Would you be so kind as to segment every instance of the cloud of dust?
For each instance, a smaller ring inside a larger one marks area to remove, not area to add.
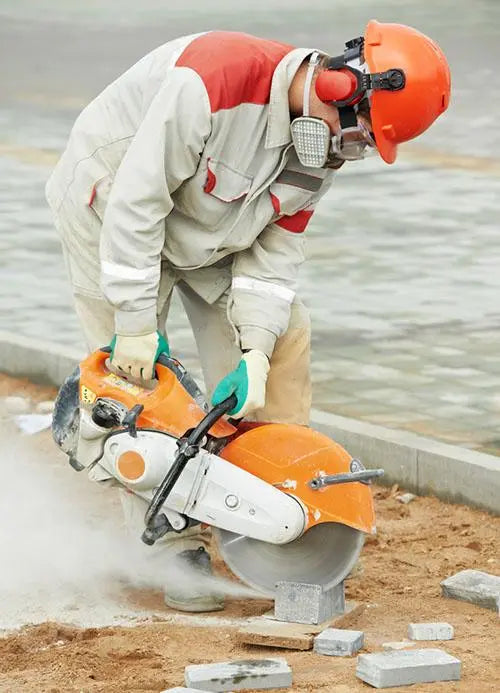
[[[52,620],[88,626],[113,624],[137,615],[148,616],[147,611],[130,601],[130,588],[151,588],[160,590],[168,583],[175,584],[180,580],[196,589],[208,589],[237,598],[260,597],[254,590],[222,578],[200,577],[188,574],[185,569],[175,572],[164,551],[145,546],[138,538],[130,535],[123,527],[123,517],[115,489],[103,489],[86,478],[85,472],[77,473],[70,468],[64,455],[43,436],[23,436],[13,429],[12,424],[4,418],[0,423],[0,466],[2,477],[0,485],[0,592],[2,596],[2,609],[0,613],[0,631],[11,630],[25,624]]]

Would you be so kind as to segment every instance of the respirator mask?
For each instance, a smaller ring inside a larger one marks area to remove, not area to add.
[[[299,161],[304,167],[321,168],[334,164],[338,165],[339,161],[350,161],[364,159],[368,154],[376,152],[376,144],[368,129],[357,116],[355,107],[339,109],[340,127],[338,132],[332,136],[329,125],[320,118],[310,116],[310,93],[314,71],[318,65],[320,57],[318,52],[313,52],[310,58],[304,85],[303,100],[303,115],[293,120],[290,127],[292,139]]]

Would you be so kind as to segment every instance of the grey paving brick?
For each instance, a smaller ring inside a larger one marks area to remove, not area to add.
[[[459,680],[461,671],[461,661],[440,649],[420,649],[418,650],[403,650],[359,655],[357,665],[356,676],[365,682],[377,688],[384,688],[409,685],[417,683],[427,683],[441,681]]]
[[[345,606],[344,583],[325,591],[321,585],[281,581],[276,586],[274,614],[277,620],[289,622],[309,624],[318,624],[330,619],[335,613],[343,613]]]
[[[425,622],[423,623],[410,623],[408,627],[408,637],[413,640],[451,640],[454,636],[454,627],[448,623],[442,622]]]
[[[200,690],[221,692],[243,690],[247,689],[258,690],[281,688],[288,688],[292,686],[292,671],[284,658],[270,658],[264,659],[239,660],[199,665],[188,665],[185,669],[185,685]]]
[[[441,585],[444,596],[473,603],[473,604],[496,611],[500,614],[500,577],[476,570],[464,570],[442,581]]]
[[[313,649],[317,654],[333,656],[348,656],[356,654],[363,646],[364,642],[364,633],[361,631],[327,628],[314,638],[314,642]]]

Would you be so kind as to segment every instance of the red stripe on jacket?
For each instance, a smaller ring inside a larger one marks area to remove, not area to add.
[[[290,216],[284,216],[276,221],[274,223],[288,231],[295,233],[302,233],[306,228],[309,221],[313,214],[313,210],[302,210]]]
[[[243,33],[222,31],[207,33],[193,40],[187,47],[176,62],[176,66],[192,68],[201,77],[207,90],[212,112],[235,107],[243,103],[250,103],[262,105],[267,104],[269,100],[272,78],[278,64],[286,54],[293,50],[292,46],[273,41],[262,39]]]

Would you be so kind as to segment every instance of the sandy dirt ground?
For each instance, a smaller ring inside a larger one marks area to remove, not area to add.
[[[378,521],[378,535],[368,539],[362,557],[361,569],[346,584],[347,597],[364,603],[367,607],[345,626],[365,631],[365,652],[381,651],[383,642],[406,639],[408,622],[447,621],[455,627],[455,639],[440,643],[422,643],[421,647],[439,647],[462,660],[462,681],[393,688],[394,691],[464,691],[482,693],[500,690],[499,656],[500,634],[498,615],[491,611],[442,597],[439,583],[444,578],[466,568],[474,568],[500,576],[500,558],[498,550],[500,519],[469,508],[444,504],[434,498],[418,498],[403,506],[396,498],[399,489],[374,487]],[[63,693],[74,691],[94,693],[155,692],[182,685],[185,665],[228,660],[285,656],[293,671],[293,692],[351,693],[373,690],[355,678],[356,658],[325,657],[311,653],[236,644],[234,625],[201,626],[204,616],[190,624],[166,622],[174,615],[163,603],[161,592],[152,590],[123,590],[130,603],[155,613],[149,621],[132,627],[83,628],[51,622],[25,627],[0,639],[0,692]],[[218,618],[230,620],[260,615],[272,607],[270,600],[229,600]],[[55,392],[47,388],[36,388],[21,381],[0,377],[0,397],[12,394],[29,396],[35,402],[50,398]],[[40,434],[36,444],[46,449],[51,443],[48,435]],[[220,572],[227,572],[218,558],[215,565]]]

